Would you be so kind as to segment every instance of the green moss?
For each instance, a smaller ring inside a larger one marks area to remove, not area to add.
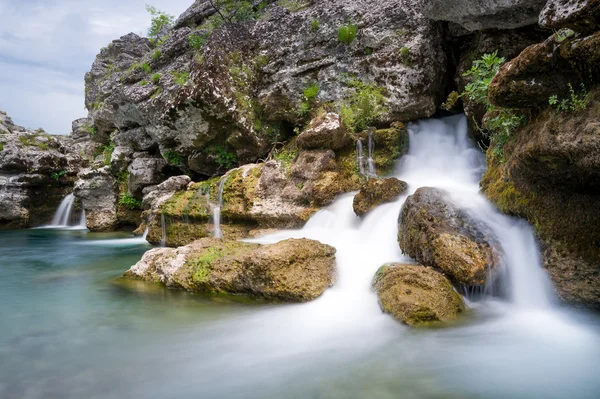
[[[340,110],[340,114],[344,123],[349,130],[353,132],[358,132],[363,130],[373,123],[388,111],[387,103],[383,91],[383,89],[373,84],[367,84],[355,78],[347,78],[345,83],[352,89],[352,93],[343,103]]]
[[[159,50],[156,50],[152,55],[151,57],[153,61],[158,61],[160,58],[162,54],[163,53]]]
[[[301,10],[309,6],[310,2],[303,0],[279,0],[278,5],[286,9],[291,12],[296,12]]]
[[[142,63],[140,67],[144,73],[149,74],[153,71],[152,70],[151,66],[147,63]]]
[[[154,84],[159,84],[161,78],[161,74],[159,73],[154,73],[152,76],[152,80]]]
[[[173,71],[171,73],[173,77],[174,82],[180,86],[183,86],[188,82],[190,73],[186,71]]]
[[[342,26],[338,30],[338,41],[347,45],[351,44],[356,38],[358,33],[358,27],[353,24],[347,24]]]
[[[2,143],[0,143],[0,152],[4,150],[4,144]]]
[[[289,172],[293,163],[298,155],[298,151],[295,140],[293,140],[274,155],[274,159],[280,163],[283,170]]]

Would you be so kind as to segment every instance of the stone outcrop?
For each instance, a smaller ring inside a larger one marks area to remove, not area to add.
[[[543,27],[550,29],[570,28],[579,32],[584,32],[598,30],[600,23],[600,2],[597,0],[548,0],[539,17],[539,24]]]
[[[408,187],[406,183],[395,178],[389,178],[385,179],[369,179],[361,188],[360,192],[354,197],[353,204],[354,211],[360,218],[378,206],[385,203],[392,202],[397,199],[401,195],[407,191]]]
[[[84,134],[80,134],[76,139],[72,136],[49,135],[40,129],[34,131],[15,124],[4,112],[0,111],[0,229],[9,229],[39,226],[50,222],[54,213],[64,196],[71,191],[75,177],[80,167],[88,162],[87,156],[90,146],[85,142],[90,138]]]
[[[581,84],[588,88],[600,82],[600,76],[593,72],[600,61],[600,31],[588,36],[580,36],[574,35],[563,37],[556,33],[543,42],[528,47],[517,57],[502,66],[490,85],[489,92],[490,101],[498,106],[510,108],[526,108],[546,106],[550,97],[555,95],[561,98],[568,98],[570,90],[569,83],[575,92],[581,91]]]
[[[418,2],[423,8],[424,15],[431,19],[452,22],[469,31],[476,31],[488,29],[513,29],[537,23],[539,14],[547,0],[461,0],[455,1],[450,4],[444,0],[423,0]]]
[[[413,195],[408,197],[400,212],[398,238],[401,250],[420,263],[442,270],[453,282],[467,286],[483,286],[491,282],[487,279],[499,271],[500,261],[500,248],[486,226],[478,222],[463,209],[451,201],[448,194],[444,190],[433,188],[426,187],[418,189]]]
[[[395,319],[414,327],[422,327],[433,326],[449,322],[455,319],[466,309],[462,297],[453,288],[449,281],[441,274],[431,268],[419,265],[401,264],[390,264],[381,267],[374,278],[373,285],[377,293],[380,305],[383,311],[392,315]]]
[[[92,231],[110,231],[116,229],[118,225],[117,208],[117,187],[116,182],[110,172],[110,167],[106,166],[97,169],[89,168],[83,170],[78,174],[79,179],[75,182],[74,192],[75,196],[81,199],[86,215],[86,220],[88,228]]]
[[[352,141],[338,114],[329,112],[318,118],[314,119],[302,133],[298,136],[297,141],[298,147],[309,150],[314,149],[325,149],[338,150],[348,146]]]
[[[139,262],[126,272],[125,276],[156,282],[160,282],[171,288],[179,288],[197,292],[212,293],[242,294],[274,300],[294,302],[303,302],[312,300],[320,296],[335,281],[335,249],[315,241],[305,239],[295,240],[291,239],[270,245],[262,245],[230,241],[203,239],[186,246],[175,249],[159,248],[148,251]]]
[[[552,108],[544,110],[517,133],[514,140],[503,147],[506,162],[500,163],[488,154],[488,170],[482,181],[483,192],[504,212],[526,218],[535,226],[541,241],[544,263],[559,295],[565,302],[600,309],[600,249],[598,245],[600,241],[600,215],[598,211],[600,204],[598,193],[600,189],[600,90],[595,89],[588,96],[589,103],[586,109],[575,113],[561,113]]]

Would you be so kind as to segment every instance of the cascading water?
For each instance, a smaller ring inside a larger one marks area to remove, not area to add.
[[[364,151],[363,144],[361,139],[357,139],[356,143],[357,153],[357,164],[359,169],[359,173],[363,176],[367,178],[375,178],[377,177],[375,161],[373,157],[374,151],[374,144],[373,132],[374,131],[370,130],[367,137],[367,142],[368,156],[366,160],[364,156]]]
[[[375,162],[373,157],[374,149],[375,145],[373,135],[374,134],[373,130],[369,130],[368,137],[367,136],[368,150],[368,156],[367,161],[368,175],[366,176],[376,178],[377,176]]]
[[[214,205],[213,212],[213,225],[214,223],[213,236],[216,238],[223,238],[221,227],[221,208],[223,204],[223,192],[224,188],[228,175],[224,175],[221,179],[219,183],[217,195],[217,203],[215,207]]]
[[[83,208],[78,216],[73,214],[73,210],[76,198],[73,194],[68,194],[61,202],[54,215],[50,225],[44,227],[53,228],[86,229],[86,222],[85,211]]]
[[[164,213],[161,212],[161,244],[160,242],[161,247],[166,247],[166,227],[167,229],[165,217]]]

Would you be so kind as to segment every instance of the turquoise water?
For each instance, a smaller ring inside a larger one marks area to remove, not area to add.
[[[600,323],[596,315],[561,308],[552,314],[513,312],[508,304],[492,301],[475,305],[461,324],[443,330],[414,331],[394,322],[384,315],[377,315],[358,329],[336,328],[335,314],[317,310],[319,301],[306,305],[276,305],[218,297],[211,298],[120,279],[121,274],[139,259],[148,246],[122,235],[102,235],[44,230],[0,232],[0,399],[59,398],[426,398],[600,398]],[[311,329],[293,323],[302,316]]]

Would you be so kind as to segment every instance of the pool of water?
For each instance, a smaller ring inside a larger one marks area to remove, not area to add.
[[[320,300],[306,305],[277,305],[219,297],[207,297],[121,279],[120,275],[139,259],[148,246],[124,236],[42,230],[0,232],[0,398],[370,398],[599,398],[600,382],[596,374],[600,364],[600,322],[595,315],[564,309],[541,313],[511,311],[510,306],[496,301],[476,304],[460,324],[446,329],[423,331],[409,329],[377,313],[360,325],[347,329],[335,318],[346,318],[318,308]]]

